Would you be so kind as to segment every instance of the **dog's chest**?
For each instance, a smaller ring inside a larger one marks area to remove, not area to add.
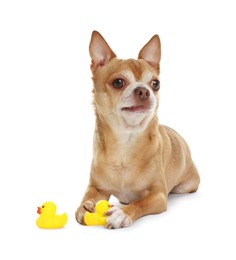
[[[142,150],[138,149],[138,144],[135,139],[131,137],[121,139],[118,146],[111,143],[105,152],[99,153],[95,153],[99,156],[95,158],[96,164],[95,168],[97,168],[96,172],[101,174],[94,176],[97,184],[101,190],[105,190],[119,199],[122,203],[129,203],[134,200],[138,199],[145,191],[147,186],[147,180],[145,180],[140,172],[140,158],[141,157],[137,158],[137,154],[142,154]]]
[[[129,163],[121,161],[120,164],[108,164],[105,170],[106,179],[107,181],[102,183],[103,189],[109,191],[113,195],[118,198],[120,202],[125,203],[129,203],[139,198],[145,192],[147,188],[147,184],[145,179],[141,175],[139,171],[136,166],[131,162]]]

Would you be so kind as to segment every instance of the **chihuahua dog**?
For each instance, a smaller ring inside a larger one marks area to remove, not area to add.
[[[130,59],[126,60],[118,59],[103,37],[96,30],[92,34],[89,50],[92,62],[91,67],[94,86],[93,90],[96,121],[94,137],[93,157],[88,187],[80,205],[76,212],[76,219],[79,223],[84,224],[84,215],[86,211],[93,212],[96,202],[102,199],[108,200],[112,194],[121,202],[122,207],[112,206],[107,213],[107,220],[106,229],[128,227],[133,222],[144,215],[161,213],[167,209],[168,193],[188,193],[197,191],[200,182],[200,178],[196,166],[192,160],[189,148],[183,138],[172,129],[158,123],[157,112],[159,100],[160,80],[159,81],[160,68],[161,48],[159,36],[155,34],[146,45],[140,51],[137,59]]]

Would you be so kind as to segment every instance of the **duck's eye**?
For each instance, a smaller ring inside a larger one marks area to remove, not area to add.
[[[124,79],[120,78],[115,79],[112,83],[112,86],[117,89],[119,89],[125,86],[125,82]]]
[[[44,206],[43,204],[42,208],[46,207]]]
[[[156,80],[152,80],[151,85],[154,91],[155,89],[155,91],[159,90],[160,86],[160,84],[159,80],[155,79]]]

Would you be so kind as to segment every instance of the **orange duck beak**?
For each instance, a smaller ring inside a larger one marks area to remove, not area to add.
[[[37,207],[38,210],[37,211],[38,214],[41,214],[41,207]]]

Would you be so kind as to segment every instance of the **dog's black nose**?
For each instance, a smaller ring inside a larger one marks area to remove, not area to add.
[[[147,88],[143,87],[138,87],[134,89],[134,94],[142,101],[143,101],[149,98],[150,94],[149,90]]]

